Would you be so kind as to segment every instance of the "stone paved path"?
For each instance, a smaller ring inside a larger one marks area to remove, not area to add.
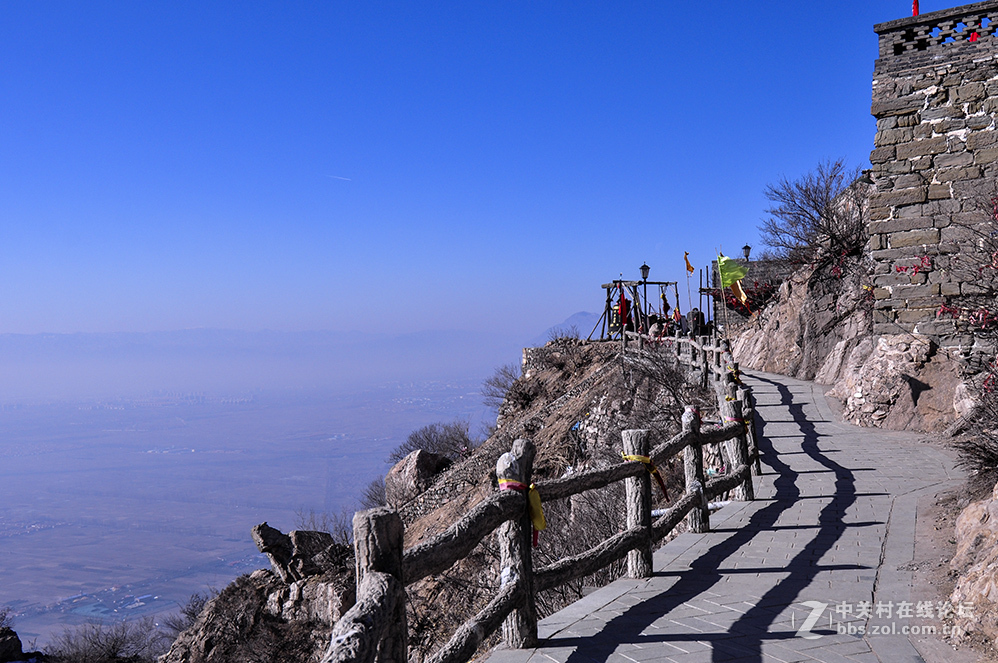
[[[822,387],[782,376],[755,373],[745,377],[754,390],[762,426],[763,476],[755,477],[757,501],[727,505],[711,516],[712,533],[680,535],[656,553],[654,578],[617,581],[540,622],[541,647],[534,650],[502,650],[492,653],[489,663],[613,663],[737,661],[793,662],[797,661],[852,662],[944,660],[976,660],[965,652],[955,652],[937,638],[913,638],[901,632],[944,627],[934,608],[911,597],[911,571],[905,570],[914,555],[916,508],[919,497],[961,486],[963,476],[953,468],[952,458],[937,447],[917,442],[918,435],[859,428],[839,422],[826,403]],[[861,614],[868,603],[872,616]]]

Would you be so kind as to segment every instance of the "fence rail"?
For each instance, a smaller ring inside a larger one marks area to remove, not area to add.
[[[626,557],[628,577],[637,578],[651,576],[653,546],[685,519],[690,532],[709,531],[709,501],[728,492],[736,500],[753,500],[752,465],[760,466],[754,432],[754,409],[750,390],[739,385],[738,368],[725,342],[706,337],[655,339],[646,336],[624,334],[624,353],[629,335],[643,348],[647,344],[672,343],[676,358],[699,375],[702,385],[714,384],[721,420],[704,426],[696,409],[688,406],[683,414],[681,432],[652,448],[648,429],[622,431],[624,453],[637,460],[531,484],[534,444],[521,438],[497,462],[496,473],[501,487],[439,535],[403,551],[403,532],[400,517],[388,507],[359,512],[353,516],[357,571],[357,602],[335,626],[323,663],[404,663],[407,659],[407,630],[404,586],[446,570],[469,554],[484,538],[495,532],[500,553],[500,588],[485,608],[459,628],[449,641],[427,661],[431,663],[463,663],[469,660],[483,641],[502,628],[505,645],[516,648],[534,646],[538,640],[535,594],[592,574]],[[544,503],[603,488],[618,481],[624,481],[628,528],[587,551],[533,570],[531,552],[532,524],[529,505],[531,488]],[[683,453],[686,491],[658,518],[652,519],[650,462],[656,465]],[[703,444],[721,445],[729,471],[707,482],[704,477]]]

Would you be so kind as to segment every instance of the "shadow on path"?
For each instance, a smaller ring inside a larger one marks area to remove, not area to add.
[[[730,571],[719,571],[720,565],[760,532],[776,528],[781,515],[799,501],[801,493],[796,481],[799,474],[781,460],[765,433],[765,421],[761,422],[758,444],[764,461],[775,473],[775,496],[769,504],[752,514],[748,523],[701,555],[671,588],[659,595],[637,604],[606,624],[601,633],[610,637],[549,638],[542,646],[576,647],[566,663],[578,663],[607,660],[620,643],[643,644],[657,642],[703,641],[712,644],[712,661],[738,659],[747,661],[762,660],[762,642],[796,637],[794,633],[767,633],[777,617],[812,581],[817,573],[838,568],[867,568],[855,565],[817,567],[814,562],[831,549],[848,527],[862,526],[867,523],[843,524],[842,517],[856,499],[855,482],[851,471],[827,457],[818,447],[819,434],[803,412],[804,403],[796,403],[788,386],[754,375],[752,379],[775,385],[781,397],[780,405],[788,409],[803,438],[802,452],[835,474],[835,493],[828,504],[821,509],[816,530],[806,545],[785,567],[765,570],[788,574],[768,591],[724,633],[695,632],[692,627],[689,635],[641,635],[653,622],[700,594],[711,590]]]

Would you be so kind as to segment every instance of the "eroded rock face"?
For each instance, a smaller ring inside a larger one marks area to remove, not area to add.
[[[971,606],[964,614],[957,613],[954,624],[954,639],[959,642],[969,634],[976,633],[993,640],[998,636],[998,485],[996,485],[991,498],[973,503],[963,510],[957,520],[956,527],[957,552],[949,566],[961,575],[955,586],[950,599],[953,606]]]
[[[957,388],[961,383],[958,365],[944,354],[938,354],[930,337],[914,334],[896,334],[867,340],[857,345],[845,361],[838,380],[829,394],[844,403],[844,418],[861,425],[910,430],[941,431],[951,424],[959,414],[956,406],[958,399]]]
[[[323,532],[294,530],[286,535],[265,523],[253,527],[252,536],[259,550],[267,555],[274,571],[284,582],[289,583],[301,580],[309,576],[322,573],[324,568],[336,564],[336,560],[342,557],[342,553],[330,534]]]
[[[385,478],[385,486],[386,498],[389,504],[398,505],[412,499],[424,491],[432,484],[434,477],[451,465],[452,461],[444,456],[422,450],[415,450],[390,469]]]
[[[782,374],[826,384],[835,383],[839,366],[863,338],[870,335],[872,327],[872,315],[862,283],[865,268],[858,260],[850,260],[836,276],[826,270],[818,271],[806,268],[794,273],[781,284],[776,302],[765,308],[735,339],[732,351],[739,363],[746,368]]]
[[[781,285],[778,301],[765,309],[735,340],[732,352],[743,368],[773,372],[835,386],[828,394],[843,402],[843,419],[861,425],[903,430],[942,431],[972,406],[972,400],[962,381],[957,362],[938,350],[928,336],[907,333],[880,336],[872,333],[870,290],[863,285],[865,265],[853,259],[844,266],[841,277],[806,269],[794,274]]]

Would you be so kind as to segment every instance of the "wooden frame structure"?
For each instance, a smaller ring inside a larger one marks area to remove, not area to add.
[[[600,331],[599,340],[622,339],[626,326],[619,313],[620,296],[630,295],[630,308],[628,313],[634,324],[634,328],[628,331],[647,333],[650,327],[648,319],[652,312],[648,307],[647,286],[659,286],[660,298],[664,299],[671,285],[678,307],[679,301],[678,282],[670,281],[624,280],[618,279],[600,286],[606,291],[606,299],[603,313],[588,337],[590,341],[598,328]]]

